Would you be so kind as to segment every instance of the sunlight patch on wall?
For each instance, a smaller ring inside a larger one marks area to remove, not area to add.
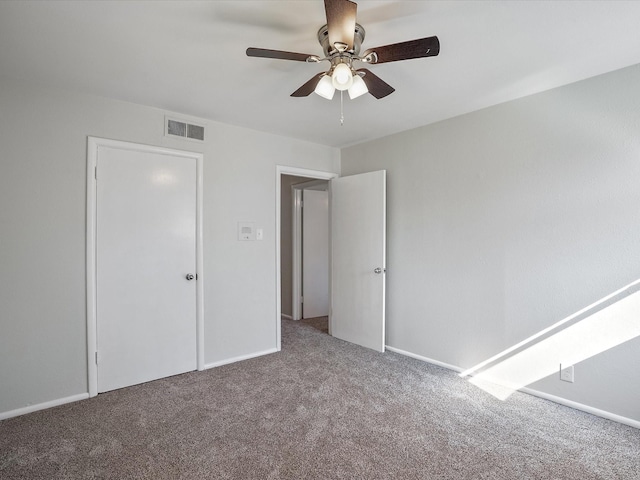
[[[640,335],[640,291],[637,291],[640,279],[599,301],[478,365],[461,373],[460,377],[470,377],[469,382],[502,400],[507,399],[514,391],[559,371],[559,365],[573,365],[600,353],[615,347]],[[562,330],[549,336],[545,335],[577,318],[581,319]],[[542,339],[525,348],[525,345],[542,338]]]

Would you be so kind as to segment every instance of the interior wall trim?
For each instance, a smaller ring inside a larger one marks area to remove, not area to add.
[[[524,393],[544,399],[588,413],[610,420],[636,428],[640,430],[640,421],[618,415],[614,413],[603,410],[553,395],[537,390],[526,387],[523,387],[518,390],[523,393]]]
[[[636,420],[583,404],[537,390],[526,387],[521,387],[518,391],[562,405],[613,421],[636,428],[640,429],[640,421]],[[413,358],[460,373],[464,370],[460,367],[442,362],[419,355],[393,347],[386,346],[387,350],[406,356]]]
[[[385,348],[390,351],[419,360],[438,366],[461,373],[464,370],[459,367],[433,359],[422,356],[417,354],[386,345]]]
[[[204,365],[204,369],[208,369],[241,361],[262,356],[278,352],[280,349],[274,348],[266,350],[252,353],[234,357],[210,363]]]
[[[74,395],[53,400],[8,411],[4,412],[0,412],[0,420],[3,420],[23,415],[34,412],[51,408],[65,404],[87,399],[89,398],[88,392]]]

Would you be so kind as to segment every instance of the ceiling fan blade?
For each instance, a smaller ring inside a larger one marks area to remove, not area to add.
[[[327,26],[329,38],[329,44],[334,47],[336,43],[347,45],[346,50],[353,49],[356,22],[357,8],[357,4],[349,0],[325,0],[325,8],[327,20]]]
[[[360,69],[356,71],[365,73],[362,78],[365,83],[370,94],[379,99],[383,98],[389,95],[395,91],[395,89],[382,80],[377,76],[367,69]]]
[[[291,94],[292,97],[304,97],[309,95],[314,91],[316,86],[320,80],[326,73],[320,73],[311,78],[311,79],[301,86],[301,87]]]
[[[289,60],[299,61],[306,62],[310,57],[314,57],[313,55],[307,54],[266,49],[250,47],[246,51],[246,55],[250,57],[256,57]]]
[[[369,54],[373,57],[369,63],[373,63],[377,64],[423,57],[438,56],[440,49],[440,43],[436,36],[429,37],[368,49],[361,57],[366,58]]]

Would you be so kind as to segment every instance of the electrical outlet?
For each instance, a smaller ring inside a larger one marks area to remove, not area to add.
[[[564,367],[564,369],[561,363],[560,366],[560,380],[572,383],[574,383],[574,367],[573,365]]]

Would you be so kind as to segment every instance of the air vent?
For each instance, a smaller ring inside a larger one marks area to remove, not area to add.
[[[204,126],[191,123],[180,119],[165,117],[165,135],[170,136],[182,137],[182,138],[199,141],[204,141]]]
[[[187,137],[193,139],[197,140],[204,141],[204,127],[197,125],[187,124]]]
[[[185,137],[187,129],[187,124],[179,121],[169,119],[167,122],[167,133],[170,135]]]

